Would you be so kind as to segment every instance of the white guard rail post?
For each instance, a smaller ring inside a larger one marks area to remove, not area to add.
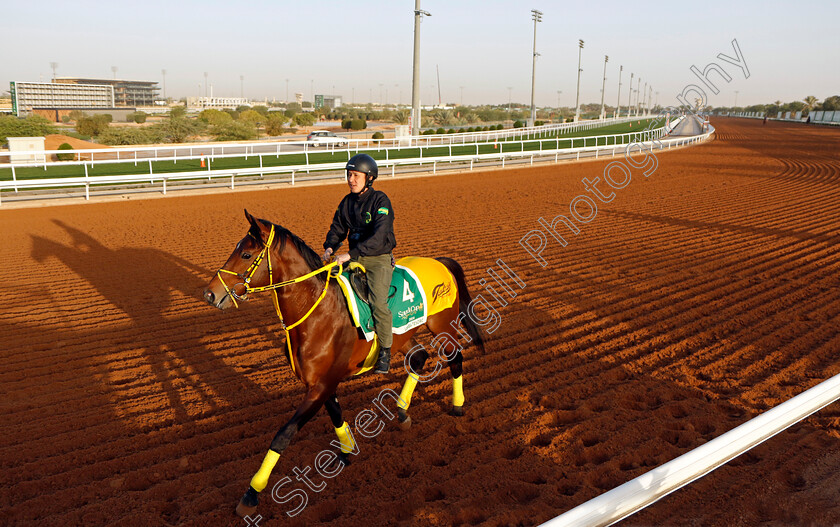
[[[601,526],[610,525],[623,519],[710,472],[828,405],[840,399],[840,373],[705,444],[626,483],[590,500],[543,524],[548,527],[587,526]]]

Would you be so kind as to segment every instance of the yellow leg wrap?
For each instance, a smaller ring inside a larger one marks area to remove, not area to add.
[[[463,392],[463,375],[453,380],[453,406],[463,406],[465,398]]]
[[[269,477],[280,456],[280,454],[272,450],[269,450],[265,457],[261,467],[253,477],[250,483],[251,487],[258,492],[262,492],[268,483]]]
[[[350,433],[349,426],[345,421],[342,426],[334,429],[339,439],[341,446],[341,453],[349,453],[355,450],[356,445]]]
[[[409,408],[411,397],[416,386],[419,378],[416,374],[411,373],[407,379],[402,390],[400,395],[400,399],[396,405],[406,411]]]

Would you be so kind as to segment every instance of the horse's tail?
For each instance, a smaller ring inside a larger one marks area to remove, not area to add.
[[[446,257],[435,258],[444,265],[448,269],[455,279],[458,288],[459,304],[459,312],[464,315],[462,320],[462,324],[471,338],[473,343],[483,352],[485,351],[484,346],[484,340],[479,329],[469,315],[468,310],[468,306],[473,301],[466,283],[463,269],[458,262],[453,259]]]

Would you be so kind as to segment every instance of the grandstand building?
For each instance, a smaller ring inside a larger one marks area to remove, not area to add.
[[[10,88],[13,113],[18,116],[25,116],[31,114],[34,107],[47,108],[67,108],[80,109],[111,108],[115,106],[114,91],[113,86],[103,85],[64,84],[54,83],[10,81]]]
[[[134,107],[153,106],[158,98],[158,91],[157,82],[149,81],[106,79],[79,78],[71,77],[58,77],[53,82],[59,84],[82,85],[103,85],[112,87],[114,94],[114,106],[121,107]]]

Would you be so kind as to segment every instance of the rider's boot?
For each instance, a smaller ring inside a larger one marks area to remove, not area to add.
[[[390,347],[384,347],[379,349],[379,354],[378,359],[374,368],[374,373],[388,373],[390,366]]]

